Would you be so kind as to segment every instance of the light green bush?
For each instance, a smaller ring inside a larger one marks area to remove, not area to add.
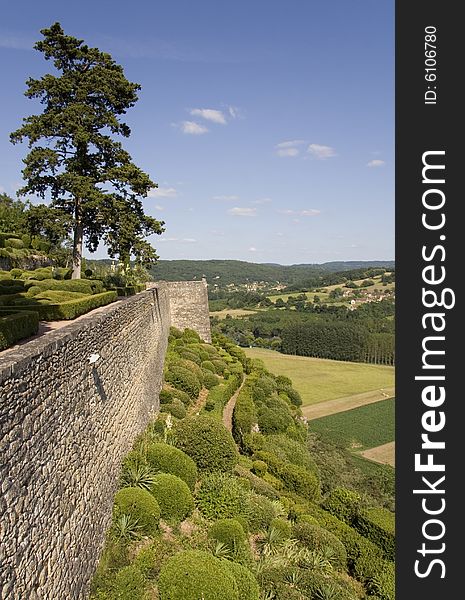
[[[220,542],[227,546],[232,553],[235,553],[245,542],[246,538],[244,530],[241,524],[235,519],[229,518],[231,519],[221,519],[216,521],[211,527],[209,531],[209,537],[218,542]]]
[[[257,580],[250,570],[237,562],[227,561],[226,563],[233,576],[234,577],[238,588],[239,600],[259,600],[260,594],[260,589]]]
[[[301,520],[293,527],[292,536],[309,549],[321,552],[326,548],[330,548],[332,555],[331,562],[336,569],[342,570],[346,570],[347,566],[347,554],[344,546],[340,540],[333,534],[317,524],[313,525],[307,522]]]
[[[269,527],[272,521],[277,516],[273,505],[269,499],[253,492],[250,492],[247,497],[244,509],[244,515],[247,520],[249,527],[252,532],[266,531]]]
[[[162,519],[172,522],[179,522],[185,519],[192,511],[194,507],[194,501],[190,490],[187,484],[180,478],[174,475],[165,473],[160,473],[155,478],[151,490],[160,507],[161,515]]]
[[[242,515],[247,496],[247,492],[240,484],[237,478],[224,473],[212,473],[204,478],[198,491],[196,497],[197,506],[202,514],[208,519],[216,519],[233,518]]]
[[[136,521],[141,533],[148,535],[152,535],[157,532],[160,516],[160,506],[152,494],[143,489],[135,487],[127,487],[119,490],[115,496],[114,505],[114,519],[124,514],[129,515]]]
[[[200,381],[194,373],[184,367],[178,366],[173,366],[165,372],[165,380],[170,383],[173,387],[177,388],[188,394],[191,399],[196,399],[199,395],[202,386]]]
[[[193,491],[197,478],[197,468],[195,462],[185,453],[176,447],[163,443],[152,443],[147,447],[146,454],[146,459],[148,464],[155,470],[174,475],[182,479],[188,486]]]

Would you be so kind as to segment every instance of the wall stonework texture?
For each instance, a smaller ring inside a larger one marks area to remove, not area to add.
[[[163,366],[171,321],[171,292],[176,289],[174,325],[181,323],[182,298],[199,306],[204,302],[204,286],[160,282],[145,292],[94,311],[65,326],[4,353],[0,357],[0,597],[4,600],[78,600],[87,598],[90,582],[103,546],[106,531],[110,524],[113,498],[117,488],[122,459],[159,407],[158,397],[163,377]],[[187,326],[196,330],[206,339],[205,321],[208,317],[208,304],[206,316],[196,312]],[[92,364],[89,359],[93,353],[101,357]]]
[[[210,343],[211,337],[208,302],[207,284],[205,280],[200,281],[176,282],[167,282],[169,293],[170,303],[171,325],[183,331],[186,328],[195,328],[204,341]],[[194,322],[195,327],[191,327]]]

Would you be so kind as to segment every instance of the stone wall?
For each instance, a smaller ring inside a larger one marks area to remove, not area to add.
[[[205,280],[199,281],[167,282],[169,292],[170,302],[171,324],[175,327],[182,330],[186,328],[191,328],[196,330],[204,341],[210,343],[211,339],[210,322],[209,318],[208,301],[207,284]]]
[[[171,318],[170,309],[175,309],[174,324],[181,325],[182,302],[191,299],[197,306],[191,317],[199,320],[200,304],[194,291],[198,286],[168,284],[161,282],[145,292],[94,311],[59,329],[3,353],[0,358],[0,597],[4,600],[53,600],[84,599],[104,542],[105,533],[110,523],[113,498],[116,492],[122,459],[158,408],[158,398]],[[204,324],[209,312],[199,322],[192,320],[186,325],[197,330],[208,340]],[[174,289],[178,295],[171,303],[170,295]]]

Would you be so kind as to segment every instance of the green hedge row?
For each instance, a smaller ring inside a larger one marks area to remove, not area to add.
[[[0,350],[3,350],[11,346],[20,340],[31,336],[37,333],[39,325],[39,314],[35,311],[29,311],[20,313],[4,309],[0,309]]]
[[[239,387],[241,382],[240,376],[236,375],[231,375],[226,382],[216,385],[209,390],[205,407],[205,410],[209,412],[213,416],[221,418],[224,407]],[[204,385],[206,383],[204,379]]]
[[[271,452],[259,451],[253,456],[254,460],[259,460],[266,463],[271,473],[282,481],[287,489],[298,494],[304,498],[311,500],[316,499],[320,492],[320,484],[317,476],[303,467],[286,462],[284,462]]]
[[[39,314],[39,320],[47,321],[64,320],[71,320],[96,308],[109,304],[117,299],[117,293],[113,291],[111,291],[84,297],[77,300],[72,300],[58,304],[43,304],[23,305],[14,307],[18,311],[29,311],[33,310]]]
[[[103,293],[104,291],[103,282],[99,280],[82,279],[74,280],[43,279],[45,280],[28,280],[25,284],[26,289],[34,286],[39,287],[43,290],[53,290],[85,293],[89,295]]]
[[[130,286],[111,288],[112,290],[116,291],[118,296],[131,296],[136,294],[137,293],[144,291],[146,288],[145,284],[135,284],[131,286]]]
[[[232,431],[235,442],[242,446],[244,436],[251,433],[252,426],[257,423],[257,417],[253,400],[251,394],[250,386],[247,381],[246,382],[239,394],[234,408],[233,417],[233,427]]]
[[[385,509],[379,507],[375,508],[365,509],[360,511],[355,521],[354,526],[361,534],[373,542],[383,550],[386,558],[393,561],[395,558],[395,514]]]

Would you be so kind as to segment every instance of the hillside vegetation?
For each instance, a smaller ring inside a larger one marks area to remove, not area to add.
[[[252,360],[224,336],[215,336],[213,345],[203,344],[195,332],[171,330],[165,366],[165,383],[160,394],[161,413],[139,438],[123,463],[120,488],[115,497],[112,526],[92,586],[92,600],[309,600],[394,600],[394,514],[385,508],[393,491],[381,469],[365,471],[348,462],[343,450],[310,434],[301,413],[301,397],[288,377],[271,373],[260,360]],[[231,432],[222,423],[223,408],[236,393]]]

